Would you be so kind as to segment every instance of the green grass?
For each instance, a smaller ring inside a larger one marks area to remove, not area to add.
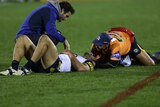
[[[145,67],[147,66],[134,66],[126,68],[120,67],[113,69],[97,69],[93,72],[78,72],[66,73],[44,74],[34,74],[22,77],[7,76],[9,77],[0,76],[0,107],[71,107],[97,107],[108,100],[112,98],[120,92],[128,88],[137,82],[145,78],[155,72],[160,70],[160,65]],[[75,15],[72,16],[68,21],[61,23],[57,23],[57,26],[67,38],[70,42],[72,50],[77,53],[82,54],[86,51],[88,51],[92,41],[98,34],[111,27],[118,26],[123,26],[131,28],[136,34],[136,37],[138,41],[147,51],[152,52],[159,51],[160,35],[159,37],[160,31],[160,13],[159,0],[98,0],[91,1],[93,0],[75,0],[77,1],[71,0],[69,1],[73,1],[73,5],[76,11]],[[0,44],[0,71],[8,68],[12,60],[12,53],[14,45],[14,39],[19,27],[27,15],[34,9],[43,4],[44,3],[0,3],[0,37],[1,35]],[[160,98],[160,79],[157,80],[149,84],[149,85],[128,98],[117,105],[117,107],[158,107],[160,104],[159,100]],[[61,51],[62,49],[62,44],[58,44],[58,50]],[[26,62],[24,58],[21,64],[22,65]]]

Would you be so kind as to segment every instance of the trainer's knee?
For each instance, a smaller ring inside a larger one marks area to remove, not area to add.
[[[41,35],[41,37],[39,38],[39,42],[45,42],[49,40],[49,37],[46,35],[45,34]]]
[[[25,44],[25,40],[27,39],[27,36],[23,35],[21,36],[16,39],[16,43],[17,45],[21,44],[21,45]]]
[[[16,39],[16,43],[17,42],[23,41],[26,36],[24,35],[20,36]]]
[[[43,34],[44,35],[41,35],[40,39],[45,40],[43,39],[48,39],[49,37],[47,35]]]

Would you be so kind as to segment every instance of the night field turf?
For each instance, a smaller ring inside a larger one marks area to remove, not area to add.
[[[147,66],[134,66],[126,68],[120,67],[113,69],[98,69],[92,72],[78,72],[66,73],[44,74],[34,74],[26,76],[21,77],[11,76],[0,76],[0,107],[99,107],[101,104],[114,97],[120,92],[125,90],[133,85],[137,82],[144,79],[152,74],[157,71],[160,71],[160,65],[145,67]],[[92,41],[98,34],[111,27],[119,26],[123,26],[127,27],[131,29],[136,33],[136,37],[139,43],[149,52],[153,52],[160,51],[160,5],[160,0],[72,0],[72,3],[76,11],[75,15],[71,17],[68,21],[63,23],[57,24],[58,29],[62,31],[62,32],[70,42],[72,50],[79,54],[83,54],[83,52],[88,51]],[[10,65],[12,58],[12,54],[14,43],[14,37],[17,32],[19,27],[24,20],[27,15],[34,9],[43,4],[44,3],[35,3],[0,3],[0,71],[7,69]],[[156,80],[150,83],[145,87],[116,105],[116,107],[160,107],[160,79],[156,79]],[[61,51],[62,49],[62,44],[58,44],[58,50]],[[25,64],[25,59],[23,59],[21,65]]]

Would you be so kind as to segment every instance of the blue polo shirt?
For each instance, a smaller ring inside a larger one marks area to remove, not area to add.
[[[22,25],[21,26],[16,36],[16,38],[17,38],[22,35],[39,36],[39,37],[43,34],[47,34],[47,35],[52,37],[56,39],[59,42],[64,42],[65,38],[62,34],[57,31],[56,27],[55,23],[56,25],[56,20],[59,20],[59,14],[56,8],[50,3],[46,4],[38,8],[32,12],[30,14],[26,19]]]

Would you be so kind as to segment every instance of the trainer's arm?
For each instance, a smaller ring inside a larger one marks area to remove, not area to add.
[[[70,50],[70,45],[67,39],[66,38],[63,44],[64,44],[64,49],[69,50]]]
[[[47,14],[43,15],[43,19],[45,27],[45,28],[47,35],[52,36],[58,40],[60,42],[64,42],[65,41],[65,37],[59,32],[57,31],[56,26],[55,24],[58,16],[57,15],[57,14],[52,12],[51,10],[47,9],[43,11],[47,12],[45,13]]]

